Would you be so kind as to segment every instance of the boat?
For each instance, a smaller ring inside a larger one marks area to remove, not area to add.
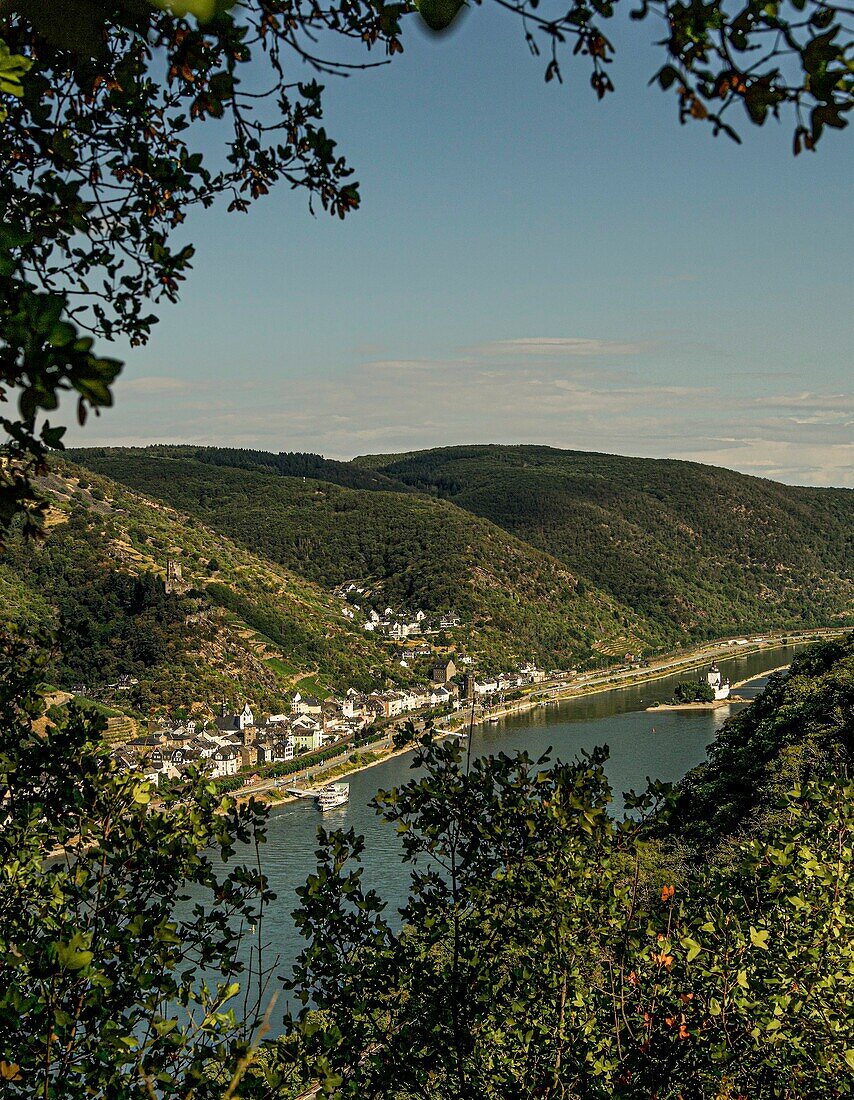
[[[315,795],[315,801],[318,808],[322,811],[333,809],[341,806],[347,803],[349,799],[349,783],[334,783],[326,786],[317,791]]]
[[[490,724],[497,724],[501,721],[500,717],[496,716],[493,716],[487,719]]]

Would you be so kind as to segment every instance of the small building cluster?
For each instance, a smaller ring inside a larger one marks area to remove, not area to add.
[[[495,676],[489,676],[479,680],[472,677],[467,677],[467,695],[482,699],[515,690],[525,686],[542,682],[546,677],[546,673],[531,664],[522,665],[516,672],[503,672]]]
[[[344,601],[341,614],[350,621],[361,620],[364,631],[373,632],[398,641],[415,636],[431,634],[461,626],[460,616],[454,612],[432,614],[420,609],[412,611],[400,609],[396,610],[389,606],[379,609],[371,605],[371,597],[364,588],[353,582],[348,582],[335,589],[334,594]]]

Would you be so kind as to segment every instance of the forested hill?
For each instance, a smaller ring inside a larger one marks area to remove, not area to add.
[[[185,445],[152,445],[141,452],[150,457],[187,459],[208,465],[274,473],[287,477],[309,478],[356,489],[411,493],[418,491],[403,482],[350,462],[331,460],[315,453],[292,452],[273,453],[254,449],[209,447]],[[93,448],[73,453],[80,461],[113,455],[120,449]]]
[[[355,459],[355,464],[439,497],[486,518],[565,563],[567,567],[669,631],[698,636],[796,623],[813,624],[850,620],[854,605],[854,490],[795,487],[691,462],[643,459],[532,446],[468,446]]]
[[[481,668],[497,668],[532,659],[549,667],[571,667],[596,659],[664,644],[663,635],[651,624],[571,572],[563,564],[489,522],[448,503],[419,493],[355,489],[321,480],[244,468],[240,459],[233,469],[157,450],[73,452],[91,468],[195,518],[264,559],[298,573],[328,591],[351,579],[369,587],[372,600],[381,607],[419,609],[432,613],[457,612],[463,624],[452,640],[478,659]]]
[[[793,487],[695,463],[642,459],[531,446],[468,446],[333,462],[314,455],[206,448],[95,449],[73,452],[74,459],[203,519],[323,585],[348,577],[382,580],[392,599],[431,599],[438,605],[472,600],[471,584],[458,584],[463,571],[471,578],[479,560],[513,607],[514,588],[524,580],[527,591],[516,603],[521,610],[535,591],[551,601],[540,574],[556,577],[562,569],[577,582],[576,596],[591,595],[625,622],[626,631],[659,645],[742,632],[854,621],[854,490]],[[511,534],[515,566],[504,572],[491,563],[499,529]],[[545,617],[543,651],[556,636]],[[526,564],[524,555],[532,548],[545,556]]]
[[[706,855],[733,839],[769,826],[785,793],[809,779],[849,776],[854,762],[854,634],[843,638],[815,645],[796,657],[788,673],[775,675],[753,704],[728,718],[709,750],[708,760],[689,773],[679,784],[675,811],[666,824],[666,834],[697,847]]]
[[[406,681],[409,675],[393,658],[393,651],[342,617],[340,603],[326,590],[243,547],[195,519],[143,497],[114,482],[64,463],[55,463],[54,472],[41,485],[51,503],[45,543],[32,546],[14,534],[0,558],[0,623],[14,623],[29,634],[42,627],[53,631],[56,640],[48,678],[60,690],[82,685],[87,696],[142,716],[153,710],[215,706],[223,698],[233,707],[246,701],[275,713],[290,690],[325,692],[353,686],[367,690],[391,681]],[[169,559],[179,563],[183,580],[177,592],[167,593],[164,581]],[[118,693],[109,686],[124,677],[136,682]]]

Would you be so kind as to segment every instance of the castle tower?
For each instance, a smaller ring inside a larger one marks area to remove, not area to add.
[[[167,559],[165,589],[168,594],[180,594],[184,592],[186,587],[183,581],[181,569],[180,565],[173,559]]]

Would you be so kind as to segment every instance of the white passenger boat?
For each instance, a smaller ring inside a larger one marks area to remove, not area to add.
[[[321,811],[325,811],[339,807],[347,803],[349,799],[349,783],[332,783],[316,792],[315,799],[316,804]]]

